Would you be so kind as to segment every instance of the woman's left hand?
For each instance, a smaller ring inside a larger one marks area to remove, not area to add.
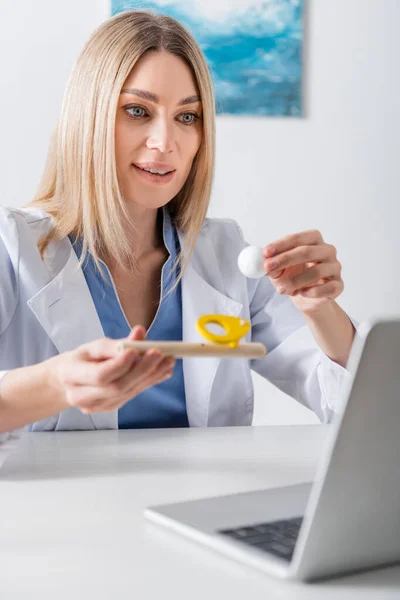
[[[289,295],[297,309],[307,315],[317,311],[324,305],[338,297],[344,289],[344,285],[341,275],[342,266],[338,260],[336,248],[332,245],[325,243],[320,232],[316,230],[310,230],[287,236],[264,247],[264,268],[272,283],[279,293]]]

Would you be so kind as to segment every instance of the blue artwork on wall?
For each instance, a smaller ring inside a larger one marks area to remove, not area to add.
[[[303,0],[151,0],[147,1],[125,0],[112,0],[112,14],[134,9],[149,9],[156,13],[166,14],[176,19],[192,33],[206,57],[213,81],[216,98],[216,114],[287,116],[302,116],[302,81]]]

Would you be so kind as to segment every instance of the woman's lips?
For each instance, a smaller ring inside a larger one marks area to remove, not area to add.
[[[133,164],[131,164],[137,174],[145,180],[149,182],[161,185],[168,183],[174,178],[175,170],[168,173],[164,175],[159,175],[151,173],[140,168]]]

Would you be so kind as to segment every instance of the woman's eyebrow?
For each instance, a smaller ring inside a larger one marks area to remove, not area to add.
[[[144,99],[156,103],[161,102],[158,96],[148,91],[134,88],[126,88],[121,90],[121,93],[125,93],[135,95]],[[193,95],[182,99],[178,102],[178,106],[196,103],[201,102],[201,97],[197,95]]]

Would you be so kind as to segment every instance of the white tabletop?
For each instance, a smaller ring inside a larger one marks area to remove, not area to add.
[[[145,520],[142,514],[146,506],[209,496],[311,481],[329,426],[309,425],[284,427],[244,427],[232,428],[37,433],[24,433],[19,447],[7,460],[0,473],[0,596],[2,600],[18,598],[63,599],[155,599],[163,598],[196,600],[231,599],[301,599],[400,598],[400,566],[309,585],[279,581],[207,549]]]

